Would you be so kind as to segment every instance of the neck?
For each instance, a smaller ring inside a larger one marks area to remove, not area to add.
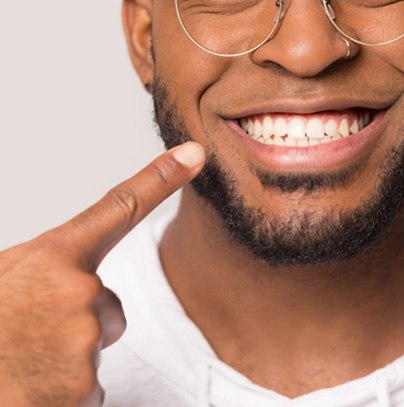
[[[199,327],[219,357],[258,384],[292,397],[320,388],[333,386],[369,373],[404,354],[402,318],[404,310],[404,251],[402,245],[404,237],[404,216],[399,217],[370,250],[352,259],[325,265],[282,267],[274,268],[253,258],[247,250],[231,241],[215,211],[189,189],[185,189],[179,214],[165,233],[161,246],[161,257],[164,269],[173,289],[190,317]]]

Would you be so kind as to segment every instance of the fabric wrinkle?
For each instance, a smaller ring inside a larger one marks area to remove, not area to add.
[[[246,376],[220,359],[200,329],[186,313],[167,280],[159,258],[159,243],[170,218],[154,224],[144,223],[122,240],[105,259],[98,271],[105,284],[118,294],[122,301],[128,322],[127,331],[118,343],[103,351],[100,368],[100,382],[106,390],[106,406],[127,405],[158,407],[358,407],[404,407],[404,356],[368,375],[334,387],[321,389],[292,399],[273,390],[257,385]]]
[[[197,407],[211,407],[210,396],[211,372],[211,368],[208,364],[204,363],[200,363],[195,365],[196,372],[197,388]]]

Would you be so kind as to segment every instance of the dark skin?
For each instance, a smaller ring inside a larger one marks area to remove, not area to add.
[[[166,86],[191,131],[193,139],[205,146],[213,146],[222,166],[236,178],[238,191],[251,206],[259,208],[271,217],[314,206],[320,212],[330,207],[351,210],[370,197],[379,186],[382,157],[394,147],[398,148],[403,142],[402,120],[404,107],[403,88],[403,41],[389,46],[371,49],[352,44],[350,60],[343,60],[347,47],[324,15],[318,2],[311,0],[293,2],[276,37],[253,53],[239,58],[229,59],[212,56],[202,51],[188,40],[177,21],[172,1],[125,0],[124,21],[132,60],[142,81],[151,84],[154,71]],[[164,270],[175,292],[189,315],[202,331],[219,357],[256,383],[290,397],[295,397],[320,388],[334,386],[370,373],[404,354],[404,328],[402,316],[404,312],[404,249],[404,216],[403,212],[380,237],[371,249],[351,259],[319,266],[281,267],[274,270],[268,265],[258,261],[246,250],[235,245],[229,238],[217,213],[188,186],[184,191],[180,211],[163,238],[160,250]],[[347,187],[326,190],[319,194],[285,194],[275,190],[262,192],[254,171],[259,164],[235,140],[221,117],[243,106],[250,107],[268,100],[336,98],[370,101],[389,108],[376,145],[369,151],[359,174]],[[152,37],[156,58],[154,63],[149,51]]]
[[[167,87],[195,141],[216,153],[220,164],[237,179],[237,192],[268,216],[287,216],[313,206],[320,212],[331,206],[349,210],[368,199],[381,183],[379,174],[385,153],[402,146],[403,88],[403,42],[379,49],[361,49],[353,44],[350,59],[342,61],[347,48],[325,19],[318,2],[311,0],[294,1],[276,38],[249,56],[230,60],[207,55],[191,44],[178,26],[172,0],[124,0],[124,22],[131,56],[143,84],[152,83],[155,74]],[[161,259],[169,281],[189,315],[201,329],[220,358],[259,384],[292,397],[326,386],[332,386],[371,372],[403,354],[404,272],[403,229],[404,217],[402,212],[369,250],[349,260],[324,266],[284,267],[273,268],[258,261],[245,249],[234,245],[216,212],[188,186],[184,190],[180,212],[165,234],[161,246]],[[188,143],[163,154],[138,174],[114,188],[100,201],[68,222],[30,241],[0,252],[0,404],[6,406],[100,406],[104,395],[96,376],[100,350],[118,340],[125,328],[125,320],[119,300],[96,276],[97,267],[109,250],[168,195],[188,183],[201,171],[205,161],[205,152],[198,143]],[[359,158],[363,164],[355,179],[343,188],[328,189],[319,194],[284,194],[274,190],[261,190],[255,171],[261,164],[238,144],[222,115],[242,106],[293,97],[302,101],[337,97],[359,98],[390,107],[378,132],[378,140]],[[156,55],[155,64],[151,52],[152,36]],[[305,24],[312,18],[317,24]]]
[[[0,253],[0,341],[0,404],[4,406],[28,407],[39,406],[80,406],[92,407],[102,405],[103,392],[97,380],[99,352],[119,339],[125,329],[125,319],[119,299],[103,285],[96,273],[96,269],[103,258],[137,223],[165,198],[193,178],[202,168],[204,161],[204,151],[197,143],[187,143],[172,151],[166,152],[133,177],[114,188],[96,204],[64,224],[39,236],[33,240],[4,251]]]

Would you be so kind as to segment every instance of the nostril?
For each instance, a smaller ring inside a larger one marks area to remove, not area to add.
[[[331,44],[319,44],[318,42],[302,41],[292,43],[288,46],[283,46],[281,42],[275,39],[272,43],[270,42],[254,52],[251,59],[256,63],[264,67],[269,68],[275,64],[294,75],[303,78],[315,77],[323,72],[336,63],[340,63],[347,58],[347,51],[346,47],[342,41],[338,39],[337,43]],[[352,51],[349,56],[349,60],[356,53]]]
[[[341,62],[345,59],[352,59],[357,53],[359,48],[357,44],[346,41],[330,22],[323,9],[313,2],[312,6],[308,6],[308,2],[294,2],[288,10],[288,17],[283,19],[275,37],[251,54],[252,61],[267,68],[271,68],[270,62],[277,64],[295,76],[304,78],[317,76],[337,62]]]

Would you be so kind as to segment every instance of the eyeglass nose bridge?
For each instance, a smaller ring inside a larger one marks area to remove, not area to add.
[[[263,42],[256,48],[250,52],[257,49],[275,36],[278,31],[280,27],[280,24],[285,16],[288,9],[291,4],[292,0],[275,0],[275,5],[279,8],[279,12],[277,14],[274,18],[275,25],[274,29],[264,42]],[[330,19],[335,20],[336,17],[329,0],[320,0],[323,6],[323,10],[326,16]]]
[[[274,37],[278,31],[281,23],[290,5],[292,0],[275,0],[275,5],[279,8],[279,12],[277,14],[274,18],[274,22],[275,24],[272,30],[267,37],[253,48],[243,52],[229,54],[216,52],[209,49],[204,46],[197,41],[188,31],[185,25],[180,13],[178,4],[178,0],[174,0],[176,13],[181,26],[183,30],[188,37],[196,46],[210,54],[217,56],[230,58],[243,56],[253,52],[260,48]],[[330,15],[326,10],[325,13],[329,18],[332,15],[335,20],[335,15],[329,3],[330,0],[321,0],[325,9],[326,5],[330,10]]]
[[[280,10],[279,13],[275,16],[274,21],[274,22],[278,24],[283,18],[290,4],[290,0],[285,0],[287,1],[281,0],[276,0],[275,2],[276,8],[277,6]]]
[[[292,1],[293,0],[275,0],[275,4],[279,9],[279,13],[275,16],[274,21],[275,23],[279,24],[285,15]],[[320,0],[323,6],[323,10],[327,16],[328,17],[334,21],[336,17],[329,0]]]

